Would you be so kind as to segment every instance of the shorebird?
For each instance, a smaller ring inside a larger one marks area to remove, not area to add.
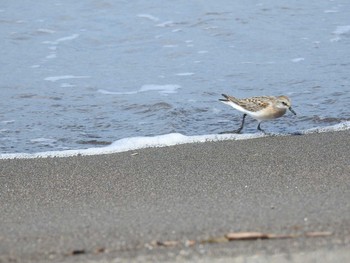
[[[263,132],[265,132],[261,127],[261,121],[274,119],[282,116],[286,113],[287,109],[291,111],[296,116],[296,112],[291,108],[291,100],[286,96],[276,96],[278,97],[270,96],[263,96],[240,99],[224,94],[221,95],[225,98],[223,99],[218,99],[222,102],[230,106],[243,113],[243,117],[241,125],[238,129],[231,132],[222,132],[225,133],[240,133],[243,128],[245,119],[247,115],[248,115],[257,120],[258,120],[258,124],[257,129]]]

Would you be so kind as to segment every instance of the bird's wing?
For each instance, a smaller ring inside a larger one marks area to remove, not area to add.
[[[271,104],[271,100],[274,100],[274,97],[262,96],[260,97],[253,97],[239,100],[239,104],[238,102],[237,104],[246,109],[250,111],[255,112],[259,111],[267,107]]]

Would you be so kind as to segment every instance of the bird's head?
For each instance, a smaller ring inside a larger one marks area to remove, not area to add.
[[[278,96],[277,99],[277,105],[275,105],[279,108],[283,109],[287,109],[291,111],[295,116],[296,114],[296,112],[292,109],[291,104],[291,100],[286,96],[281,95],[283,96]]]

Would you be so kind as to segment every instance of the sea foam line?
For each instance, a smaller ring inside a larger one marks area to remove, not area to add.
[[[178,88],[179,90],[181,87],[180,85],[172,84],[160,85],[150,84],[148,85],[144,85],[138,90],[129,91],[121,92],[117,92],[101,89],[97,90],[99,93],[107,95],[129,95],[136,94],[141,92],[156,91],[160,93],[165,95],[167,94],[176,93]]]
[[[55,151],[32,153],[24,153],[0,154],[0,159],[27,159],[36,158],[59,157],[68,157],[80,155],[86,156],[91,155],[96,155],[116,153],[146,148],[163,147],[170,146],[193,143],[198,143],[231,140],[245,140],[270,136],[261,133],[251,134],[214,134],[206,135],[186,136],[179,133],[172,133],[170,134],[162,135],[151,137],[134,137],[121,139],[106,147],[82,149],[75,150]],[[350,121],[331,126],[314,128],[303,131],[297,132],[294,134],[302,135],[307,134],[328,132],[350,130]],[[288,136],[292,134],[273,134],[276,136]]]
[[[133,137],[121,139],[106,147],[82,149],[75,150],[53,151],[34,153],[24,153],[4,154],[0,154],[0,159],[16,159],[14,158],[22,159],[56,157],[67,157],[81,155],[87,156],[88,155],[96,155],[116,153],[145,148],[162,147],[191,143],[199,143],[212,141],[233,140],[239,140],[263,137],[266,135],[262,134],[246,134],[242,135],[236,134],[218,134],[206,135],[188,136],[178,133],[172,133],[151,137]]]
[[[79,37],[79,34],[74,34],[69,36],[68,36],[56,39],[57,40],[51,41],[44,41],[41,43],[45,44],[56,45],[60,43],[61,42],[63,42],[73,40]]]
[[[64,75],[62,76],[53,76],[47,77],[43,80],[54,82],[61,80],[74,79],[90,78],[90,76],[80,76],[68,75]]]
[[[159,18],[149,14],[138,14],[137,17],[141,18],[145,18],[150,20],[156,22],[160,20]]]

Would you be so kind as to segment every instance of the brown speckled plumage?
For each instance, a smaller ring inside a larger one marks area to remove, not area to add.
[[[256,112],[263,109],[267,107],[271,104],[271,100],[276,100],[276,98],[274,97],[268,96],[254,97],[242,99],[238,99],[232,96],[230,96],[223,94],[227,100],[231,101],[244,108],[250,111],[255,112]]]
[[[291,109],[291,103],[290,99],[286,96],[276,96],[278,97],[270,96],[263,96],[240,99],[224,94],[221,95],[226,99],[218,99],[222,102],[229,105],[239,111],[244,113],[242,122],[241,127],[236,131],[240,132],[243,127],[244,123],[245,116],[249,115],[259,121],[258,129],[261,130],[260,126],[260,122],[264,120],[268,120],[278,118],[284,115],[288,108],[293,114],[297,114]]]

